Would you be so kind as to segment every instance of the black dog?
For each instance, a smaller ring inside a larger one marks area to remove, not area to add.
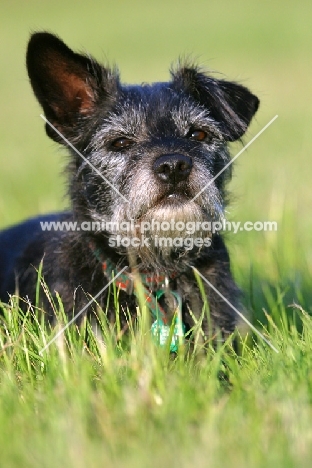
[[[242,137],[258,107],[259,100],[242,85],[209,77],[192,64],[181,64],[171,72],[171,82],[137,86],[120,85],[117,69],[105,68],[89,57],[74,53],[59,38],[47,33],[36,33],[30,39],[27,55],[28,72],[34,92],[45,113],[47,134],[54,140],[68,147],[71,156],[68,168],[71,212],[36,218],[0,233],[0,298],[5,302],[14,291],[34,302],[38,267],[43,258],[43,277],[52,294],[60,293],[67,314],[76,314],[116,276],[121,308],[135,314],[137,303],[133,283],[134,271],[140,279],[152,314],[159,314],[164,323],[168,322],[179,305],[184,327],[190,329],[201,318],[204,304],[192,267],[196,268],[214,287],[234,305],[238,306],[239,293],[230,273],[229,257],[222,238],[210,225],[222,221],[226,195],[224,185],[230,174],[230,167],[220,173],[230,161],[226,143]],[[211,323],[205,315],[201,324],[205,334],[221,330],[225,337],[235,329],[236,313],[204,282],[210,310]],[[111,289],[107,288],[96,298],[112,321],[116,315]],[[42,293],[43,308],[52,316],[49,304]],[[58,222],[51,231],[51,222]]]

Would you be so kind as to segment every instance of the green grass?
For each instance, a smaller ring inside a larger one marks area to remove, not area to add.
[[[73,325],[41,354],[41,350],[60,328],[49,330],[31,309],[21,325],[16,318],[17,304],[5,308],[2,322],[0,368],[0,424],[3,429],[0,434],[1,464],[7,467],[90,467],[114,466],[119,467],[171,467],[205,466],[223,467],[225,463],[233,467],[309,467],[312,451],[311,428],[311,401],[312,397],[311,368],[312,320],[301,308],[295,309],[303,326],[300,333],[283,311],[278,325],[270,319],[268,330],[261,330],[279,350],[278,355],[260,340],[249,345],[245,339],[242,343],[240,356],[235,355],[229,342],[205,355],[198,352],[178,356],[174,361],[165,349],[156,346],[141,320],[133,327],[130,339],[117,340],[115,328],[108,326],[102,316],[102,324],[105,346],[89,331],[89,346],[85,345],[86,321],[79,330]],[[59,311],[60,327],[64,319]]]
[[[115,340],[116,330],[105,327],[107,349],[95,342],[85,347],[85,329],[71,328],[40,356],[39,351],[57,332],[27,317],[18,322],[18,305],[5,306],[0,337],[0,467],[24,467],[167,467],[310,467],[312,454],[311,353],[312,322],[308,314],[312,312],[311,182],[312,178],[310,125],[312,114],[309,93],[311,85],[312,3],[308,0],[297,2],[274,0],[269,2],[182,0],[178,2],[161,0],[69,1],[41,2],[30,0],[26,2],[0,2],[0,42],[2,72],[0,76],[0,228],[32,215],[61,209],[67,205],[65,179],[61,174],[67,157],[45,136],[39,108],[29,86],[25,68],[25,50],[30,31],[46,29],[57,33],[73,48],[88,51],[100,60],[116,61],[126,83],[168,79],[168,65],[180,55],[193,55],[209,69],[221,71],[226,78],[239,80],[261,97],[260,109],[245,138],[246,143],[277,113],[280,117],[236,162],[230,189],[234,193],[228,216],[235,221],[276,220],[278,232],[242,232],[227,235],[235,277],[245,293],[245,305],[252,321],[281,352],[277,354],[260,341],[247,340],[239,357],[234,355],[229,344],[200,358],[192,355],[174,361],[162,350],[153,345],[143,323],[132,331],[130,342]],[[242,147],[232,144],[233,156]]]

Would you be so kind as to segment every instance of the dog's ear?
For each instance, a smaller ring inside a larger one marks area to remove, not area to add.
[[[57,36],[44,32],[32,34],[28,47],[26,60],[29,78],[35,94],[44,111],[47,120],[66,137],[70,137],[75,134],[75,128],[81,121],[93,113],[95,105],[99,99],[103,99],[103,104],[113,96],[118,80],[117,75],[105,68],[100,66],[96,61],[86,56],[75,53],[64,44]],[[47,123],[46,129],[49,136],[55,140],[64,143],[61,138]]]
[[[258,98],[254,95],[245,87],[237,83],[214,79],[201,72],[197,67],[181,67],[176,71],[172,71],[173,81],[173,85],[178,88],[183,90],[189,94],[197,101],[208,109],[210,114],[218,123],[225,139],[229,141],[234,141],[240,138],[246,131],[252,119],[258,108],[259,104]]]

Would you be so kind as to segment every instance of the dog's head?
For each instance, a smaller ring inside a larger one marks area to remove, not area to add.
[[[149,239],[150,243],[129,242],[144,264],[160,263],[187,252],[194,252],[208,243],[196,244],[188,241],[209,236],[203,227],[203,223],[219,220],[223,217],[224,197],[224,183],[230,173],[227,143],[242,137],[258,107],[259,101],[249,90],[238,84],[216,79],[205,74],[195,65],[181,64],[171,72],[171,82],[137,86],[125,86],[120,84],[117,70],[101,66],[93,59],[73,52],[57,37],[47,33],[37,33],[32,36],[28,46],[27,61],[28,73],[36,96],[43,108],[47,120],[46,129],[49,136],[68,147],[72,153],[70,190],[74,211],[78,219],[109,224],[107,230],[111,236],[110,242],[116,241],[116,236],[140,239],[141,234]],[[130,230],[120,227],[131,220]],[[159,239],[163,237],[170,240],[159,245]],[[171,240],[181,238],[183,246]]]

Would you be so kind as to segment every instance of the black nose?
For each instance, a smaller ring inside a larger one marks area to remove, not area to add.
[[[179,154],[167,154],[161,156],[157,158],[153,165],[153,169],[158,178],[164,182],[169,183],[175,184],[181,181],[185,181],[188,177],[191,171],[192,167],[192,159],[187,156]]]

